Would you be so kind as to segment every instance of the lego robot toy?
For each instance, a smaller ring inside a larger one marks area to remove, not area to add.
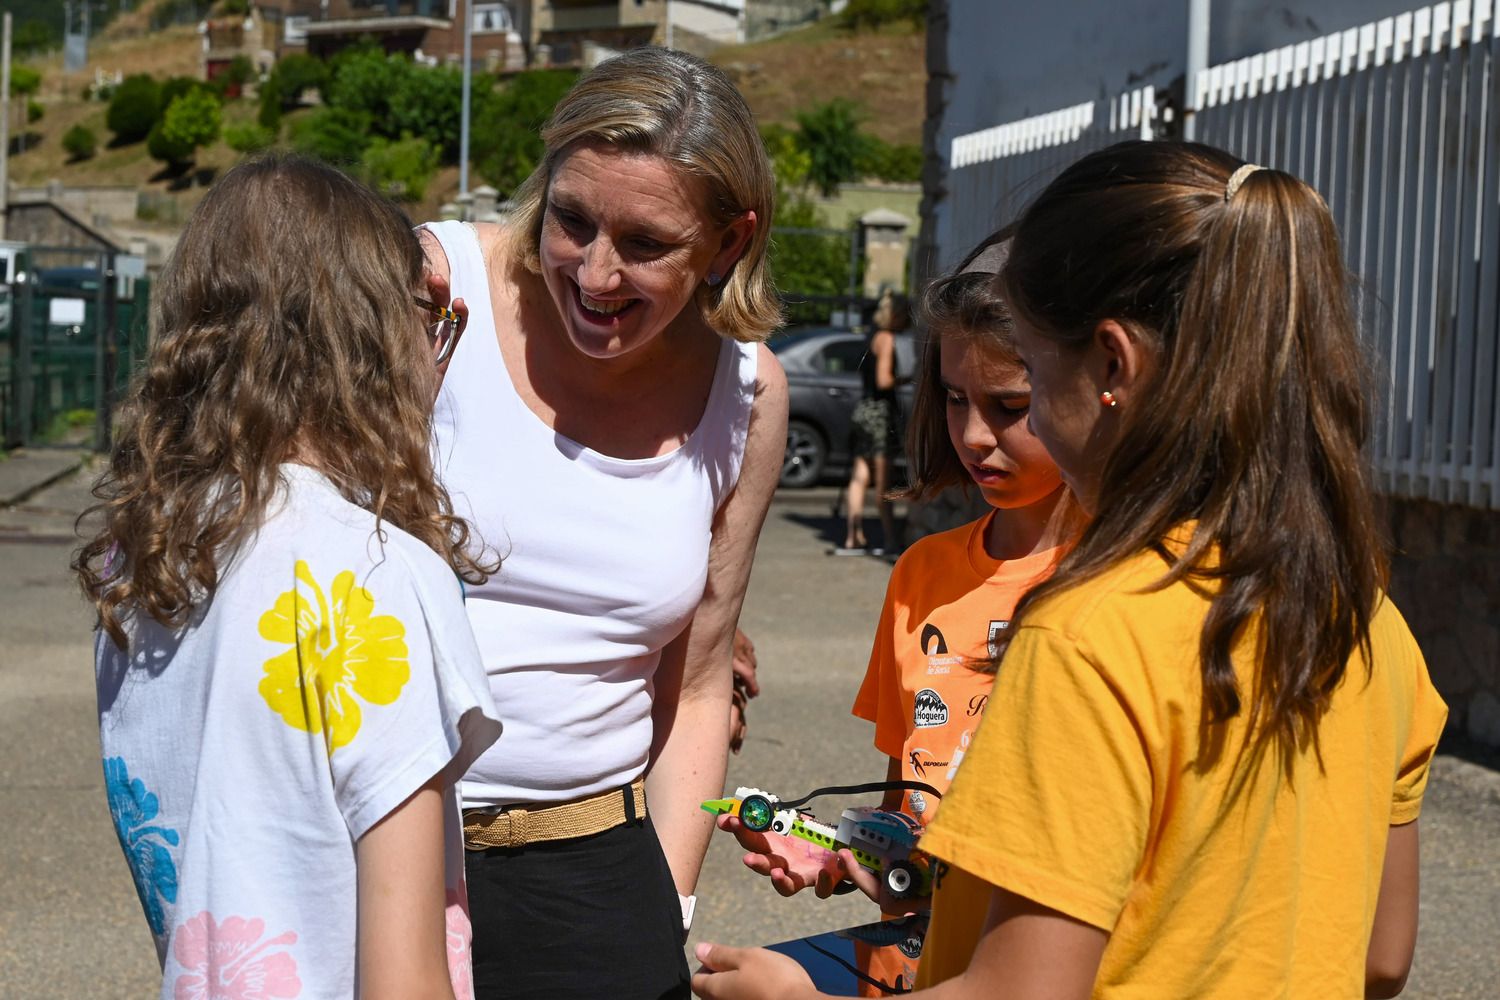
[[[941,798],[941,791],[921,782],[897,781],[823,788],[794,801],[785,801],[763,790],[747,787],[736,788],[735,796],[703,802],[701,808],[713,815],[734,815],[750,832],[771,832],[804,841],[831,856],[848,847],[860,865],[876,875],[894,899],[930,895],[932,888],[931,859],[916,846],[922,829],[917,820],[905,813],[873,807],[845,808],[836,827],[818,821],[814,816],[796,808],[821,795],[902,789],[918,790]]]

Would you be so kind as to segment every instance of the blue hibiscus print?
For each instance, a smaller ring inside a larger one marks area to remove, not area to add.
[[[148,791],[141,780],[130,778],[124,758],[115,757],[104,760],[105,779],[110,811],[116,832],[130,868],[139,897],[153,934],[160,936],[166,927],[162,901],[175,904],[178,891],[177,870],[168,846],[176,847],[180,839],[177,830],[150,824],[160,812],[157,796]]]

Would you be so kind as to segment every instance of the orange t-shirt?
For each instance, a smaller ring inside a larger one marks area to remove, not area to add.
[[[875,747],[901,762],[901,778],[927,783],[945,793],[984,711],[994,676],[972,669],[988,660],[1020,597],[1050,572],[1061,552],[1055,548],[1020,559],[1000,561],[985,553],[984,536],[994,512],[975,522],[918,540],[898,561],[891,576],[866,675],[853,707],[853,714],[875,723]],[[908,989],[915,978],[917,959],[888,948],[871,954],[861,949],[860,964],[865,974],[888,984],[901,978]],[[938,802],[918,791],[906,792],[901,806],[925,826],[936,813]]]
[[[918,540],[898,561],[891,576],[866,675],[852,710],[854,715],[875,723],[874,746],[901,763],[901,778],[927,783],[945,792],[985,709],[994,676],[973,669],[988,660],[1017,603],[1027,590],[1049,574],[1060,552],[1053,548],[1021,559],[1001,561],[986,554],[983,537],[994,512],[975,522]],[[902,806],[925,826],[934,817],[938,802],[920,792],[908,792]]]

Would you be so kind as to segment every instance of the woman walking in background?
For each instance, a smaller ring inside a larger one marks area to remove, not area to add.
[[[872,318],[873,327],[859,368],[862,384],[862,397],[853,410],[851,421],[851,476],[845,490],[846,531],[843,545],[832,550],[839,555],[899,553],[902,546],[896,530],[893,504],[887,495],[892,461],[901,449],[901,412],[895,389],[903,379],[897,361],[895,337],[910,325],[910,307],[906,296],[888,292],[881,299]],[[882,531],[881,546],[869,548],[863,528],[865,490],[873,484]]]

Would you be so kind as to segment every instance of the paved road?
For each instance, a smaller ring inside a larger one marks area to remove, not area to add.
[[[0,510],[0,813],[7,829],[0,857],[0,1000],[131,998],[153,995],[157,978],[154,952],[108,819],[98,758],[90,661],[90,619],[66,571],[72,519],[88,499],[81,476],[42,490],[22,509]],[[884,764],[870,746],[868,727],[846,712],[860,678],[889,567],[873,559],[828,558],[822,553],[832,536],[825,493],[778,497],[763,537],[743,622],[757,643],[766,693],[752,705],[750,737],[744,750],[732,763],[728,784],[750,783],[791,793],[835,780],[878,779]],[[1500,773],[1447,754],[1438,760],[1424,818],[1423,929],[1416,970],[1406,996],[1434,1000],[1500,997]],[[856,897],[782,900],[741,867],[732,841],[722,837],[711,850],[700,889],[700,915],[694,938],[744,944],[777,940],[861,921],[871,915]]]

